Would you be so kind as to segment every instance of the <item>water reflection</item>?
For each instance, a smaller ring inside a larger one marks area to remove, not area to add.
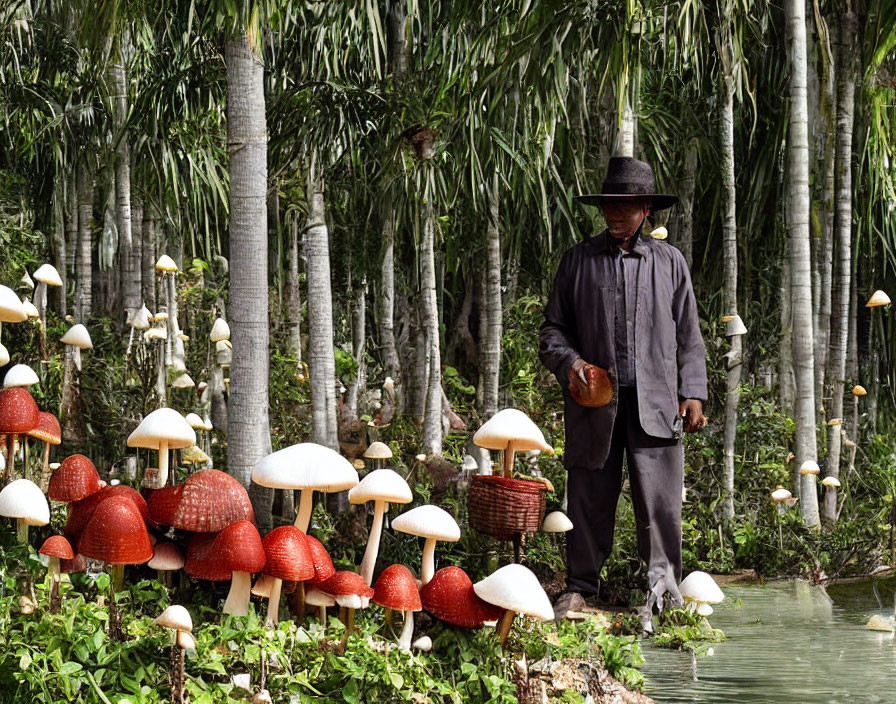
[[[742,702],[825,703],[855,702],[865,704],[896,702],[896,691],[893,687],[893,671],[896,664],[896,642],[892,634],[870,631],[864,627],[871,614],[893,615],[892,598],[896,584],[889,580],[879,582],[880,604],[869,583],[824,588],[798,582],[761,586],[725,588],[726,602],[718,606],[710,621],[725,632],[729,640],[713,646],[714,656],[699,659],[694,667],[690,654],[661,650],[645,644],[646,693],[663,704],[691,702],[724,703]]]

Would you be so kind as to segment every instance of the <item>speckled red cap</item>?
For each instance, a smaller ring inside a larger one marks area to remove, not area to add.
[[[376,603],[390,609],[404,611],[418,611],[422,609],[422,605],[416,579],[409,569],[403,565],[397,564],[388,567],[381,573],[374,585],[374,593],[372,600]]]
[[[477,628],[482,626],[484,621],[498,620],[502,615],[504,610],[486,602],[475,594],[472,581],[462,569],[456,566],[450,566],[438,570],[430,581],[421,589],[421,596],[424,609],[443,621],[456,625],[469,628]]]
[[[26,433],[31,430],[37,425],[39,417],[39,408],[28,390],[22,387],[14,387],[0,390],[0,433],[13,435]]]
[[[126,496],[114,496],[103,500],[96,509],[84,529],[78,542],[78,552],[89,558],[99,560],[112,565],[145,563],[152,558],[153,552],[146,524],[137,506]]]
[[[313,560],[310,548],[305,534],[294,526],[281,526],[268,533],[263,540],[263,544],[266,555],[266,563],[264,569],[264,573],[283,580],[296,581],[306,581],[312,579],[315,573]]]
[[[48,538],[39,549],[39,553],[42,554],[67,560],[72,560],[75,556],[73,549],[68,540],[64,537],[60,535],[55,535]]]
[[[77,545],[83,530],[92,517],[98,506],[106,499],[113,497],[120,497],[129,499],[135,506],[145,523],[149,521],[149,514],[146,502],[139,492],[131,487],[124,485],[118,485],[104,487],[83,499],[70,504],[69,517],[64,530],[65,537],[69,540],[72,545]]]
[[[315,575],[312,581],[315,583],[319,583],[333,576],[336,571],[335,567],[326,549],[320,540],[310,535],[305,535],[311,552],[315,571]]]
[[[251,522],[244,520],[232,524],[217,534],[194,534],[188,543],[185,570],[187,574],[194,578],[215,581],[231,580],[233,572],[241,572],[254,573],[263,570],[266,564],[266,556],[262,541],[257,529]]]
[[[52,413],[39,411],[38,424],[27,433],[28,435],[51,445],[57,445],[61,444],[61,430],[60,425],[57,419]]]
[[[53,473],[50,478],[47,494],[51,501],[68,503],[80,500],[100,490],[100,478],[94,464],[90,459],[81,454],[75,454],[66,458]]]
[[[353,595],[370,598],[374,596],[374,590],[368,586],[360,574],[354,572],[344,571],[337,571],[333,576],[321,583],[316,585],[317,590],[334,596]]]
[[[197,472],[189,477],[183,484],[153,491],[148,500],[150,516],[157,523],[193,532],[206,533],[217,533],[233,523],[245,520],[254,522],[254,514],[247,491],[236,479],[221,471],[212,469]]]

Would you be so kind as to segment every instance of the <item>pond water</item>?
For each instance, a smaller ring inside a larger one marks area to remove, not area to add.
[[[847,702],[865,704],[896,702],[896,642],[892,634],[871,631],[864,627],[871,615],[893,616],[896,584],[892,578],[857,584],[814,587],[804,582],[779,583],[768,586],[725,587],[726,600],[709,619],[714,627],[722,629],[729,640],[713,645],[714,655],[692,660],[691,654],[657,648],[644,642],[646,693],[661,704],[696,702],[726,704],[741,702],[839,704]]]

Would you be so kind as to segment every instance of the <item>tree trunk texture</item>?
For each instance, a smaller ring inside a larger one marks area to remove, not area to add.
[[[790,71],[790,120],[788,128],[787,161],[787,195],[789,203],[787,214],[789,253],[791,273],[791,298],[793,326],[792,347],[796,387],[795,408],[796,433],[795,438],[796,467],[809,460],[816,461],[814,351],[809,213],[810,209],[809,178],[806,33],[805,0],[785,0],[788,60]],[[806,525],[814,527],[820,524],[815,474],[805,474],[800,480],[800,502],[802,518]]]
[[[636,119],[631,100],[629,95],[627,94],[624,100],[623,111],[619,123],[615,153],[616,155],[634,157],[636,124]]]
[[[62,320],[67,314],[67,298],[66,294],[68,278],[67,265],[67,227],[66,196],[64,190],[65,182],[61,181],[54,190],[54,220],[53,243],[53,263],[59,273],[62,283],[62,287],[53,287],[52,297],[48,297],[48,301],[52,300],[55,309]],[[46,309],[43,313],[44,321],[46,317]]]
[[[483,421],[491,418],[499,409],[500,364],[501,360],[501,344],[503,332],[503,314],[501,284],[501,245],[499,213],[499,183],[496,171],[488,196],[488,218],[486,235],[485,280],[485,295],[481,303],[485,310],[486,328],[480,332],[480,342],[479,359],[482,372],[482,403],[481,410]]]
[[[730,20],[722,20],[723,26],[720,30],[720,44],[722,48],[724,69],[720,81],[720,90],[722,94],[720,120],[720,146],[722,187],[722,230],[725,278],[725,314],[737,316],[738,261],[734,145],[734,110],[735,78],[732,73],[733,53]],[[734,516],[735,445],[737,425],[737,414],[740,395],[739,388],[742,370],[743,335],[730,336],[730,349],[727,355],[727,385],[724,430],[723,455],[723,480],[724,502],[722,508],[722,518],[729,522]]]
[[[428,454],[442,455],[442,404],[439,314],[437,302],[435,262],[435,248],[436,216],[431,200],[427,198],[424,205],[423,224],[423,234],[421,252],[421,310],[422,326],[425,336],[425,346],[428,368],[423,425],[423,445]]]
[[[323,179],[315,177],[313,160],[309,176],[309,211],[306,235],[307,278],[308,282],[309,361],[312,397],[312,441],[338,451],[338,441],[336,421],[336,378],[334,348],[333,315],[330,268],[329,235],[325,217]]]
[[[156,246],[158,222],[151,214],[152,208],[146,204],[142,232],[141,261],[141,278],[142,298],[143,302],[152,313],[156,313],[155,265],[156,257]]]
[[[295,358],[300,369],[302,360],[302,342],[301,331],[302,305],[300,279],[299,230],[299,221],[293,217],[289,227],[288,268],[284,295],[286,303],[286,322],[288,330],[287,342],[289,351]]]
[[[131,207],[131,221],[132,241],[130,261],[130,268],[136,284],[137,310],[143,305],[143,276],[142,267],[143,229],[144,223],[142,199],[136,195],[135,189],[132,188]]]
[[[857,49],[856,44],[857,25],[855,15],[848,10],[840,16],[840,42],[836,113],[836,190],[834,231],[837,245],[837,274],[834,317],[835,325],[831,332],[830,373],[832,388],[831,418],[844,419],[844,391],[846,376],[846,362],[849,331],[852,254],[852,180],[851,165]],[[842,429],[847,428],[847,423],[832,428],[829,438],[826,475],[839,479],[841,451]],[[825,489],[822,518],[833,525],[837,520],[837,489],[832,487]]]
[[[125,29],[121,36],[115,59],[110,68],[113,97],[113,124],[117,140],[115,168],[116,221],[118,232],[118,243],[121,302],[121,306],[128,322],[141,305],[140,278],[134,268],[133,248],[134,244],[132,226],[132,190],[130,168],[130,151],[126,126],[129,111],[127,78],[125,65],[126,49],[129,42],[128,33]]]
[[[66,237],[65,264],[66,274],[69,280],[75,273],[76,254],[78,250],[79,224],[79,209],[80,203],[78,195],[78,185],[80,169],[75,167],[68,182],[65,197],[65,208],[66,212],[65,233]],[[69,295],[66,290],[66,301]]]
[[[380,293],[379,327],[383,351],[385,372],[392,378],[399,390],[401,381],[401,365],[396,345],[394,326],[395,310],[395,273],[394,250],[395,225],[393,208],[391,198],[387,195],[383,217],[383,238],[382,275]]]
[[[227,74],[227,122],[230,157],[230,312],[231,341],[233,345],[228,426],[228,471],[249,490],[260,532],[271,528],[272,491],[251,482],[251,472],[254,465],[271,451],[268,408],[269,362],[267,232],[266,209],[267,181],[267,139],[264,92],[264,68],[262,59],[244,35],[227,40],[225,47]]]
[[[693,263],[693,214],[696,179],[698,150],[698,139],[691,139],[688,143],[684,161],[684,172],[679,185],[679,203],[670,216],[669,239],[683,254],[690,269]]]
[[[359,415],[358,405],[360,396],[364,393],[366,386],[365,346],[366,340],[366,295],[367,283],[363,279],[353,297],[351,314],[352,318],[352,348],[353,356],[356,366],[356,373],[349,385],[346,398],[346,404],[354,415]]]
[[[76,274],[75,303],[74,307],[76,322],[86,322],[92,312],[93,293],[92,289],[93,285],[92,252],[94,222],[93,217],[93,175],[91,166],[83,162],[78,166],[78,185],[77,189],[78,203],[78,243],[75,267]]]

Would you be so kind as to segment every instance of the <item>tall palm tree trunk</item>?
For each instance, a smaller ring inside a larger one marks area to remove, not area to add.
[[[84,322],[92,313],[93,294],[92,289],[93,284],[92,253],[94,220],[93,215],[93,173],[89,164],[83,159],[78,168],[78,183],[77,187],[78,207],[78,243],[75,264],[76,281],[75,286],[75,315],[78,322]]]
[[[387,195],[387,202],[384,210],[383,237],[382,274],[379,302],[379,323],[380,339],[383,350],[384,363],[386,374],[392,378],[397,385],[401,385],[401,365],[396,344],[394,325],[395,305],[395,274],[394,251],[395,223],[391,198]]]
[[[436,226],[436,214],[429,196],[424,204],[423,223],[423,233],[421,253],[421,310],[422,326],[425,336],[428,376],[426,384],[425,404],[423,422],[423,445],[428,453],[442,455],[442,407],[441,366],[439,318],[437,300],[434,245]]]
[[[796,387],[795,406],[796,433],[795,437],[796,463],[797,467],[807,460],[817,461],[817,449],[815,429],[815,396],[811,269],[809,230],[809,179],[806,30],[805,21],[805,0],[785,0],[788,57],[790,69],[790,115],[787,150],[787,216],[793,329],[792,344]],[[806,525],[815,527],[820,524],[815,474],[804,474],[800,481],[800,501],[802,517]]]
[[[156,259],[156,242],[158,222],[153,213],[153,209],[148,200],[144,205],[144,220],[142,230],[141,259],[140,267],[141,273],[141,290],[143,302],[151,312],[156,313],[155,265]]]
[[[855,14],[849,9],[840,16],[841,46],[840,50],[837,95],[835,232],[836,236],[838,273],[834,303],[836,307],[836,326],[832,331],[831,340],[832,418],[844,418],[844,388],[846,376],[847,345],[849,336],[852,253],[851,243],[852,201],[852,181],[851,164],[854,115],[854,98],[856,75],[856,43],[857,27]],[[841,428],[848,427],[844,424],[830,432],[826,472],[827,476],[839,477],[841,450]],[[837,488],[831,487],[824,492],[823,514],[824,520],[834,523],[837,519]]]
[[[346,404],[351,411],[357,414],[359,398],[366,388],[366,366],[364,361],[366,345],[366,294],[367,284],[366,280],[362,280],[352,299],[352,354],[356,367],[356,373],[349,385],[347,393]]]
[[[487,327],[481,332],[479,356],[482,373],[483,390],[482,395],[482,417],[487,420],[498,411],[501,352],[501,343],[503,331],[502,316],[503,312],[501,286],[501,242],[499,222],[499,183],[496,171],[488,196],[488,222],[486,236],[486,268],[484,297],[482,303]]]
[[[66,198],[64,191],[64,181],[58,181],[53,194],[54,218],[53,245],[53,260],[62,281],[62,287],[56,287],[55,307],[61,318],[67,316],[67,304],[66,291],[68,278],[67,265],[68,256],[66,235],[67,223],[67,217],[65,204]],[[46,333],[45,326],[46,310],[42,310],[44,320],[42,334],[45,338]]]
[[[301,313],[302,304],[300,283],[299,228],[298,218],[291,218],[288,230],[289,239],[287,256],[288,262],[285,291],[284,295],[286,306],[286,321],[288,332],[288,349],[301,367],[302,358]]]
[[[225,57],[227,72],[227,126],[230,155],[230,311],[231,341],[233,345],[228,426],[228,471],[248,489],[260,530],[270,529],[272,492],[251,482],[251,472],[254,465],[271,451],[268,408],[269,362],[267,231],[266,208],[267,176],[267,137],[265,107],[263,59],[250,44],[246,32],[225,42]]]

